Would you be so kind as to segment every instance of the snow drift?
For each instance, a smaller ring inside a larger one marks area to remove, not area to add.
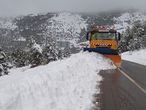
[[[133,62],[141,64],[146,66],[146,55],[145,57],[146,53],[146,49],[140,49],[142,50],[133,51],[129,51],[122,54],[122,59]]]
[[[47,65],[38,67],[31,69],[26,70],[23,72],[18,71],[18,72],[14,71],[12,71],[16,73],[11,73],[10,75],[1,77],[0,80],[0,110],[89,110],[92,106],[93,94],[98,93],[100,92],[99,88],[96,88],[96,85],[99,85],[99,81],[101,81],[102,77],[97,74],[100,70],[113,68],[110,61],[105,59],[100,55],[98,55],[94,53],[86,53],[80,52],[80,53],[72,55],[71,57],[60,61],[53,62]]]

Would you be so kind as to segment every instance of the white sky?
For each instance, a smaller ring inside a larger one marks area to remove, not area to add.
[[[142,9],[146,10],[146,0],[0,0],[0,16],[11,16],[27,14],[34,13],[46,12],[59,11],[64,11],[81,12],[96,12],[103,11],[120,8],[122,9],[129,8],[135,8]]]

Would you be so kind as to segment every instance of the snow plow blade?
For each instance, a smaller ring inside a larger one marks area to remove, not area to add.
[[[112,60],[116,67],[120,67],[121,65],[121,57],[116,50],[111,49],[107,48],[84,48],[84,51],[93,52],[101,54],[108,58]]]
[[[106,57],[112,60],[116,67],[120,67],[121,65],[121,56],[119,55],[103,55]]]

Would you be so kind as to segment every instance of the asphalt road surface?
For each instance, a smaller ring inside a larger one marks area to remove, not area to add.
[[[144,66],[134,63],[126,61],[123,61],[122,66],[120,69],[114,70],[101,71],[100,73],[103,78],[103,81],[102,81],[100,86],[101,92],[98,96],[97,101],[99,102],[98,104],[97,110],[99,110],[98,107],[101,110],[146,110],[146,66]]]

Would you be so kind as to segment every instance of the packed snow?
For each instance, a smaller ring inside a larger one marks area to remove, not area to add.
[[[20,73],[26,71],[31,68],[31,65],[27,66],[21,67],[18,68],[14,67],[8,71],[11,72],[8,74],[15,73]]]
[[[141,49],[143,50],[132,51],[126,52],[122,54],[122,59],[133,62],[141,64],[146,66],[146,55],[145,57],[146,53],[146,49]]]
[[[89,110],[93,106],[92,102],[93,98],[93,95],[100,92],[100,89],[96,87],[102,79],[100,75],[98,74],[100,70],[108,69],[112,69],[114,68],[110,61],[104,58],[100,55],[93,53],[84,52],[80,52],[80,53],[72,55],[72,56],[63,60],[57,61],[50,63],[47,65],[41,66],[23,71],[12,71],[11,75],[1,77],[0,80],[0,110]]]

